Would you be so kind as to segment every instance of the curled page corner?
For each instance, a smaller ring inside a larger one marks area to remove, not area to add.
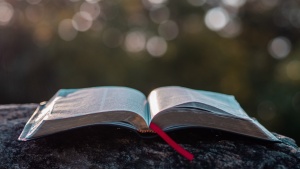
[[[57,96],[54,100],[49,103],[45,102],[41,102],[40,104],[35,111],[32,116],[28,121],[24,127],[23,131],[22,132],[18,138],[19,141],[26,141],[31,140],[33,136],[37,131],[41,125],[43,121],[47,119],[51,113],[56,101],[60,99],[61,97]]]

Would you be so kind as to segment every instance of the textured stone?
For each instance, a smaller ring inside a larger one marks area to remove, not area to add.
[[[183,130],[170,133],[170,136],[186,149],[195,155],[195,159],[190,162],[177,153],[162,140],[158,137],[147,139],[139,137],[136,133],[129,130],[106,126],[91,126],[60,133],[39,139],[26,142],[19,142],[17,139],[29,117],[37,106],[37,104],[26,104],[22,105],[0,105],[0,168],[300,168],[300,150],[293,140],[290,138],[274,133],[283,143],[274,143],[256,140],[224,132],[208,129],[195,129]]]

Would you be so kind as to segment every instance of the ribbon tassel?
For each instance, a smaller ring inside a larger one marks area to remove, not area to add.
[[[192,159],[193,161],[194,155],[189,152],[183,148],[183,147],[178,144],[171,138],[161,129],[156,124],[152,123],[150,123],[150,128],[153,130],[164,140],[173,148],[180,154],[186,158],[191,161]]]

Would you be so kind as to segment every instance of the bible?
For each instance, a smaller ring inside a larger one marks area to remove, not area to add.
[[[150,128],[152,122],[165,132],[184,128],[197,127],[217,129],[255,138],[272,141],[279,141],[276,137],[265,128],[256,120],[248,116],[233,96],[219,93],[192,89],[176,86],[161,87],[154,90],[149,94],[148,99],[141,91],[126,87],[106,86],[108,87],[96,87],[77,89],[61,89],[47,102],[41,103],[26,124],[18,140],[25,141],[76,128],[93,125],[114,125],[120,127],[124,127],[142,133],[156,133]]]

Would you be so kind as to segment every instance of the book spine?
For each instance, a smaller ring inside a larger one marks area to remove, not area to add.
[[[156,132],[150,129],[145,129],[147,130],[136,130],[140,133],[156,133]]]

